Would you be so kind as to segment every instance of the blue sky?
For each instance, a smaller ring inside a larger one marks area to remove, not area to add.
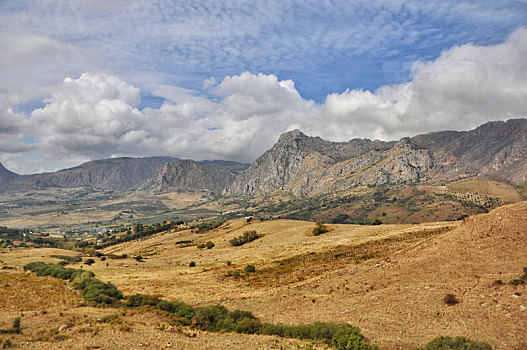
[[[450,76],[438,80],[449,68],[470,62],[471,68],[457,76],[479,74],[491,78],[495,73],[515,75],[522,94],[524,83],[523,67],[516,58],[525,58],[523,48],[527,15],[527,1],[444,1],[165,1],[45,0],[41,1],[5,1],[0,3],[0,109],[0,133],[4,136],[0,146],[0,160],[13,170],[24,173],[74,165],[89,159],[121,155],[144,156],[158,152],[181,157],[230,159],[250,162],[275,141],[280,133],[294,127],[334,140],[364,137],[395,139],[409,133],[433,131],[446,126],[436,121],[439,105],[432,104],[429,109],[412,101],[403,102],[414,97],[403,96],[403,91],[412,90],[411,96],[425,96],[427,86],[449,82],[447,86],[465,86],[470,82]],[[459,122],[445,124],[457,129],[471,128],[482,122],[509,117],[523,117],[521,102],[510,103],[490,114],[464,117],[466,110],[477,110],[477,103],[460,93],[452,105],[463,105],[455,110],[441,111]],[[506,53],[507,72],[501,72],[498,52]],[[84,125],[86,134],[80,136],[67,121]],[[120,126],[112,135],[100,131],[111,124]],[[392,114],[385,114],[387,100],[395,101]],[[154,120],[172,134],[155,130]],[[443,71],[427,75],[428,83],[423,85],[423,76],[442,67]],[[84,99],[88,92],[98,95],[100,100]],[[481,88],[497,85],[489,81],[481,81]],[[72,107],[66,111],[57,107],[59,103]],[[73,85],[63,82],[68,77],[76,81]],[[63,89],[74,89],[79,94],[65,93]],[[105,100],[113,100],[111,109]]]

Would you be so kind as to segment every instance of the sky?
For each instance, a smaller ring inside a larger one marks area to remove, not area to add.
[[[141,0],[0,0],[0,162],[10,170],[22,174],[49,171],[75,166],[89,160],[113,157],[167,155],[198,160],[217,159],[251,162],[274,144],[281,133],[297,128],[310,135],[334,141],[345,141],[355,138],[390,140],[440,130],[469,130],[488,121],[527,117],[527,0],[357,0],[351,1],[329,0],[247,0],[220,1],[182,0],[177,1]]]

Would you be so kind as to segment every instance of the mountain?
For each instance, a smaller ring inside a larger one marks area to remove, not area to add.
[[[505,122],[501,121],[486,123],[473,130],[460,132],[448,131],[419,135],[412,138],[412,145],[416,148],[430,150],[436,164],[430,175],[433,180],[444,182],[448,182],[472,176],[482,176],[499,181],[513,183],[522,183],[527,181],[527,119],[513,119]]]
[[[76,167],[59,171],[39,174],[27,175],[16,175],[6,185],[1,188],[5,191],[17,191],[24,190],[43,189],[51,187],[68,188],[85,186],[98,190],[125,191],[135,190],[148,179],[157,174],[165,164],[177,160],[177,158],[169,157],[157,157],[135,158],[121,157],[123,158],[115,158],[91,161],[82,164]],[[0,174],[4,173],[0,168]]]
[[[16,175],[0,165],[0,191],[14,191],[40,189],[51,187],[68,188],[84,186],[98,190],[123,191],[133,191],[139,189],[158,193],[179,190],[205,190],[228,195],[253,195],[280,190],[306,196],[343,191],[362,185],[376,185],[412,182],[447,183],[468,177],[481,176],[497,181],[518,184],[527,182],[527,119],[516,119],[505,122],[489,122],[469,131],[441,131],[404,138],[396,142],[362,139],[353,139],[347,142],[333,142],[305,135],[299,129],[282,134],[276,144],[250,165],[218,160],[200,162],[169,157],[117,158],[91,161],[76,167],[55,172],[31,175]]]
[[[500,181],[512,183],[521,183],[527,181],[527,119],[518,119],[505,122],[490,122],[470,131],[445,131],[419,135],[412,138],[404,138],[396,142],[373,141],[365,139],[354,139],[347,142],[330,142],[317,137],[310,137],[297,130],[290,131],[281,135],[277,143],[260,157],[246,170],[237,177],[227,192],[233,195],[254,195],[260,193],[268,193],[279,189],[297,194],[310,195],[347,190],[360,185],[376,185],[409,182],[449,182],[473,176],[483,176]]]
[[[12,172],[7,169],[0,163],[0,190],[2,190],[9,187],[13,181],[14,181],[20,176]]]
[[[179,160],[175,162],[165,164],[159,173],[155,176],[147,181],[140,189],[148,192],[161,193],[181,190],[184,191],[192,191],[205,190],[220,193],[233,182],[236,176],[242,171],[246,169],[248,165],[235,162],[223,161],[218,160],[201,162],[190,160]]]

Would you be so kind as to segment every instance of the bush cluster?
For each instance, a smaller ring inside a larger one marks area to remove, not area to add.
[[[0,330],[0,334],[20,334],[21,332],[21,325],[20,323],[21,319],[22,318],[18,317],[16,318],[15,318],[12,325],[10,329],[4,330]]]
[[[82,269],[66,268],[62,266],[53,264],[47,264],[43,262],[34,262],[27,264],[23,267],[25,271],[30,271],[34,272],[38,276],[49,276],[61,279],[68,280],[72,281],[78,278],[90,278],[94,276],[94,273]]]
[[[252,231],[247,231],[243,233],[243,235],[234,238],[229,241],[229,243],[233,246],[240,246],[247,243],[251,242],[263,236],[263,235],[258,234],[255,230],[250,230]]]
[[[315,228],[313,228],[312,233],[315,236],[317,236],[323,233],[328,232],[328,229],[324,222],[325,221],[317,221],[316,224]]]
[[[427,344],[422,350],[492,350],[492,347],[488,343],[474,341],[465,337],[457,337],[453,338],[448,336],[441,336],[436,338]]]
[[[112,283],[106,283],[94,278],[94,274],[92,272],[81,269],[65,268],[63,266],[51,264],[47,264],[42,262],[33,262],[24,266],[24,270],[33,272],[38,276],[49,276],[75,282],[74,285],[77,289],[81,290],[81,294],[84,300],[90,302],[108,304],[113,304],[124,298],[122,294]]]
[[[211,241],[207,241],[209,242],[198,244],[197,247],[199,249],[205,249],[203,248],[210,249],[212,248],[216,245]]]
[[[196,233],[203,233],[216,228],[222,225],[225,221],[224,220],[220,220],[218,221],[202,222],[192,227],[192,229],[194,229]]]
[[[51,257],[62,260],[67,263],[77,263],[82,261],[82,258],[79,256],[75,256],[57,255],[51,255]]]
[[[129,297],[125,305],[129,307],[152,306],[176,315],[179,322],[185,325],[191,325],[201,330],[217,332],[224,331],[246,334],[253,334],[272,335],[300,339],[308,339],[322,341],[340,350],[349,350],[354,349],[359,350],[376,349],[373,345],[369,344],[361,333],[359,328],[346,324],[339,324],[318,322],[311,324],[290,326],[281,324],[262,323],[251,313],[247,311],[237,310],[230,311],[222,305],[214,305],[202,307],[193,307],[179,301],[170,301],[161,300],[156,296],[137,294]]]
[[[312,324],[288,326],[290,325],[263,323],[255,318],[253,314],[247,311],[238,310],[230,311],[222,305],[215,305],[200,307],[194,307],[179,301],[169,301],[163,300],[158,297],[140,294],[136,294],[126,298],[125,306],[134,308],[144,306],[154,307],[175,315],[175,321],[183,325],[189,325],[202,330],[218,332],[225,331],[249,334],[273,335],[301,339],[308,339],[325,342],[339,350],[360,350],[377,349],[374,345],[369,344],[361,333],[360,329],[347,324],[340,324],[317,322]],[[45,275],[72,280],[80,276],[86,277],[74,285],[81,290],[82,297],[87,301],[99,304],[113,304],[124,298],[122,294],[112,283],[105,283],[94,278],[92,273],[79,269],[67,269],[59,265],[46,264],[42,262],[36,262],[25,265],[23,269],[32,271],[41,276]],[[17,324],[13,324],[13,330],[20,331],[20,320]],[[247,265],[246,270],[253,270],[253,265]]]

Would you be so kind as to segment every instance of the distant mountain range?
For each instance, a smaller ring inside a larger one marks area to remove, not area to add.
[[[347,142],[330,142],[317,137],[309,137],[297,129],[281,135],[278,142],[250,165],[227,161],[201,161],[185,160],[169,157],[119,158],[91,161],[74,168],[47,173],[30,175],[18,175],[8,170],[0,164],[0,191],[6,192],[54,187],[65,188],[86,186],[94,189],[123,192],[139,190],[160,193],[179,190],[184,191],[205,190],[234,196],[263,194],[279,190],[305,195],[312,195],[342,191],[361,185],[372,185],[419,182],[446,183],[469,177],[480,176],[503,182],[519,184],[527,181],[527,119],[516,119],[505,122],[489,122],[469,131],[446,131],[423,134],[393,142],[363,139],[354,139]]]

